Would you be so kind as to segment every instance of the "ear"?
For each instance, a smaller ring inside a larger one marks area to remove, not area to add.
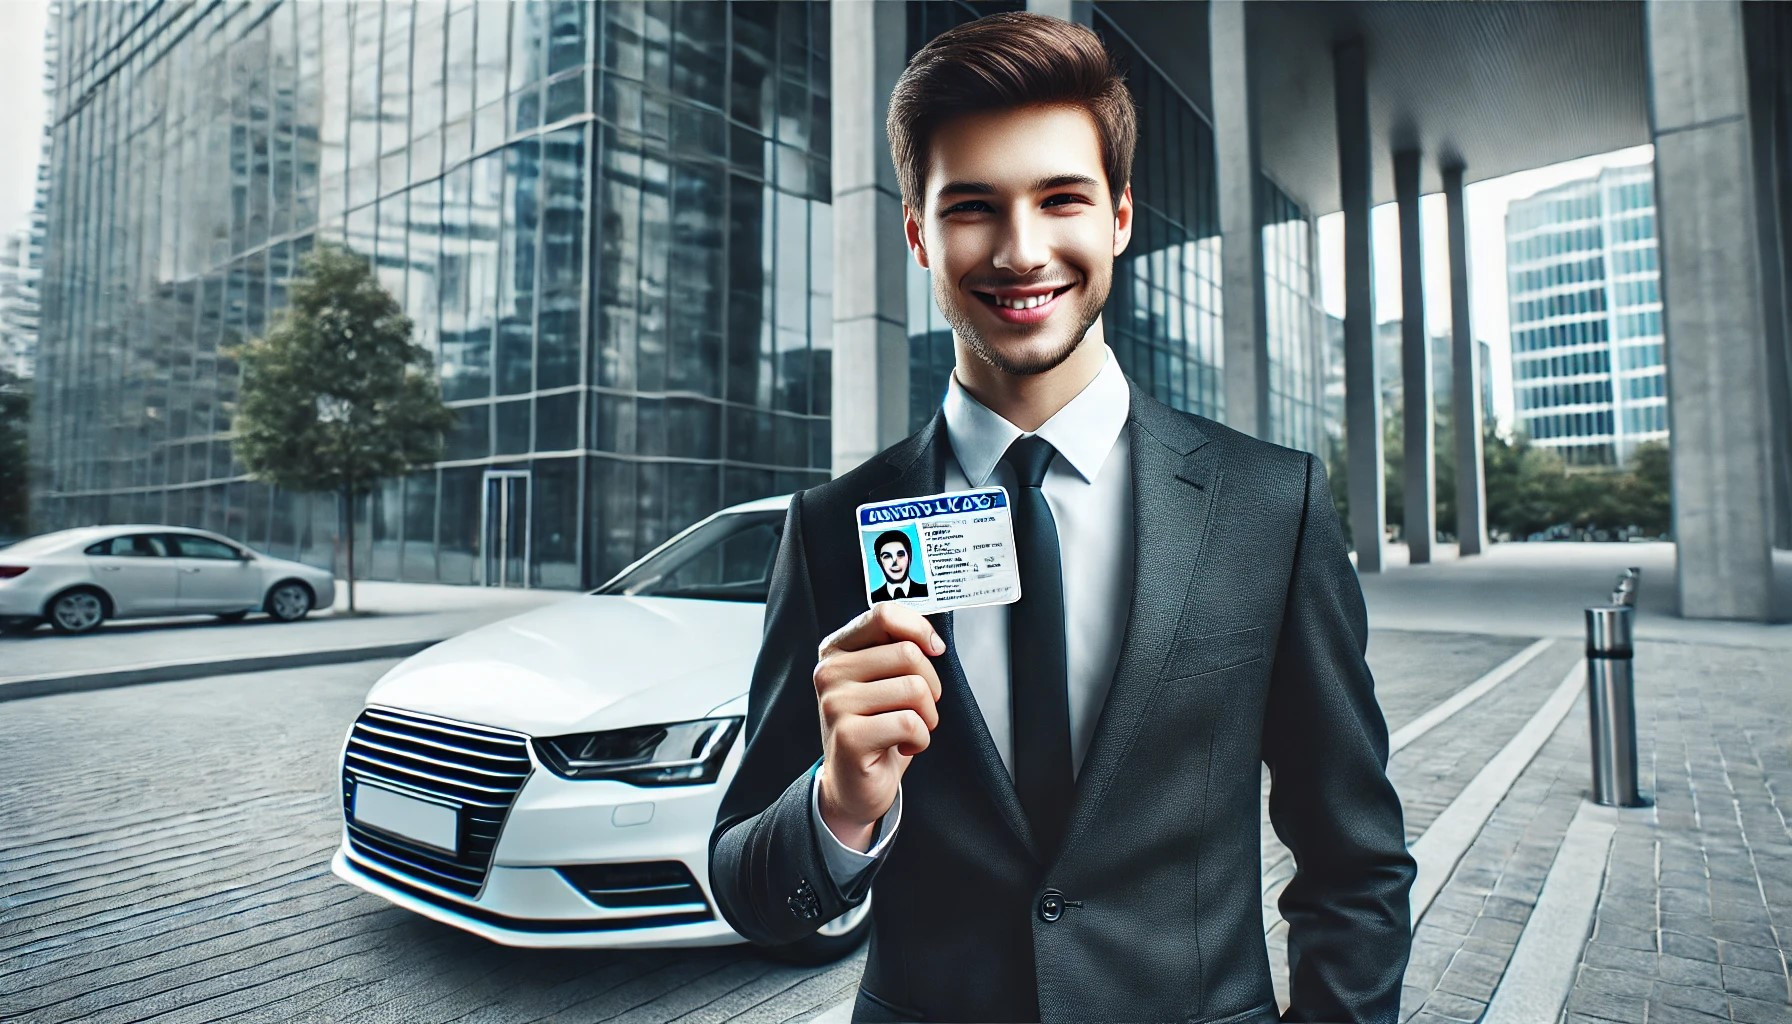
[[[1115,210],[1114,255],[1117,257],[1123,253],[1129,243],[1132,231],[1133,205],[1130,184],[1123,191]]]
[[[929,259],[926,251],[921,228],[916,212],[905,202],[903,206],[905,239],[918,265],[924,269],[930,269]]]

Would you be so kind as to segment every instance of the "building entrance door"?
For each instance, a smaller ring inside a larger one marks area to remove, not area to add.
[[[481,583],[486,586],[507,587],[527,587],[530,549],[529,510],[532,486],[530,472],[518,470],[494,470],[484,473],[481,521]]]

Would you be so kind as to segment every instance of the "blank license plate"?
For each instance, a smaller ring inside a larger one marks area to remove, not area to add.
[[[418,799],[360,781],[355,787],[353,817],[358,824],[387,832],[452,853],[456,853],[458,814],[455,808]]]

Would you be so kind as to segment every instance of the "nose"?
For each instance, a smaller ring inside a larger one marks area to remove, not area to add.
[[[1018,209],[1005,219],[993,256],[993,264],[1018,276],[1025,276],[1047,265],[1051,259],[1045,226],[1037,223],[1035,211],[1023,208]]]

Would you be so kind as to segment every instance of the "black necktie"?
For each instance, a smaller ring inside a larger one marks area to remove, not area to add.
[[[1048,857],[1059,848],[1066,826],[1074,786],[1068,708],[1065,618],[1060,552],[1055,522],[1040,486],[1056,449],[1037,436],[1015,439],[1002,459],[1015,473],[1017,487],[1012,499],[1022,597],[1010,607],[1009,634],[1011,713],[1016,789],[1041,847]]]

